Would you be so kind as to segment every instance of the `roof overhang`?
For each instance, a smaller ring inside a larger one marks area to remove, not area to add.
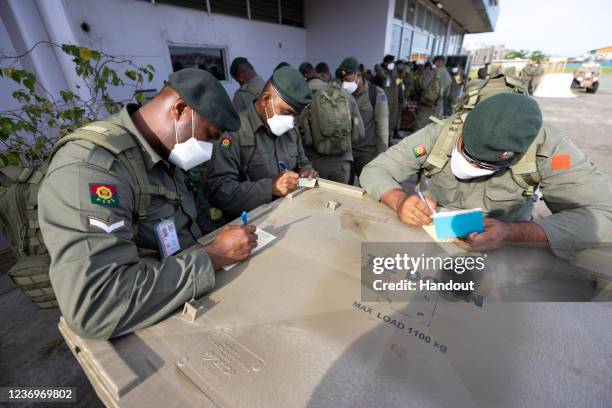
[[[441,3],[442,9],[461,25],[464,30],[469,34],[476,33],[490,32],[494,31],[499,11],[498,0],[436,0],[432,3]],[[492,2],[496,5],[491,5]]]

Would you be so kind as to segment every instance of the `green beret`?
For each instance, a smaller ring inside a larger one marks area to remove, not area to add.
[[[479,161],[495,164],[505,163],[513,159],[515,155],[524,153],[535,139],[542,125],[542,114],[536,101],[527,95],[515,93],[501,93],[488,98],[479,104],[467,115],[462,132],[463,145],[469,156]]]
[[[271,78],[272,85],[280,97],[295,110],[300,111],[307,105],[311,103],[312,99],[311,95],[304,78],[298,71],[293,68],[287,66],[280,68],[274,72]]]
[[[194,68],[186,68],[170,74],[167,85],[177,92],[181,97],[196,113],[209,122],[215,125],[222,131],[237,131],[240,127],[240,120],[226,91],[217,79],[211,74],[205,70]]]
[[[345,76],[353,74],[359,67],[359,63],[357,59],[352,57],[348,57],[343,60],[338,68],[337,72],[340,79],[344,78]]]

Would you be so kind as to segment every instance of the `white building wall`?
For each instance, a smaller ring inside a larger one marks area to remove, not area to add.
[[[17,109],[19,105],[11,96],[12,93],[19,88],[13,81],[5,78],[0,78],[0,109],[1,111]],[[5,55],[12,56],[16,55],[12,42],[1,19],[0,20],[0,51]],[[21,69],[21,65],[17,64],[14,68]]]
[[[390,47],[390,32],[393,13],[394,0],[306,0],[305,5],[305,20],[307,43],[307,60],[313,64],[323,61],[328,64],[333,75],[335,70],[343,59],[350,56],[357,58],[368,69],[381,62],[383,57]]]
[[[172,43],[179,45],[208,45],[228,47],[227,65],[236,57],[243,56],[250,60],[259,74],[265,79],[271,75],[274,67],[281,61],[286,61],[295,67],[304,60],[306,53],[306,33],[304,29],[226,16],[193,9],[152,3],[139,0],[49,0],[63,3],[77,37],[79,44],[111,54],[129,58],[138,64],[152,64],[156,70],[156,76],[150,87],[160,89],[172,69],[168,45]],[[231,97],[239,86],[230,77],[228,81],[222,82]],[[79,26],[85,21],[91,26],[90,33],[85,33]]]

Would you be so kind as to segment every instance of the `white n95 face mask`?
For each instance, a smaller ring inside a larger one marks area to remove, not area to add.
[[[346,81],[342,82],[342,88],[348,92],[352,94],[353,93],[357,90],[358,86],[357,82],[355,81]]]
[[[213,147],[212,143],[197,140],[194,135],[193,116],[193,110],[192,112],[191,122],[192,132],[192,137],[186,141],[179,143],[176,127],[176,119],[174,119],[176,143],[171,151],[168,159],[171,163],[180,168],[187,171],[211,159]]]
[[[480,177],[491,175],[496,172],[493,170],[483,169],[472,166],[458,150],[454,146],[451,157],[451,171],[457,178],[465,180]]]
[[[265,111],[267,119],[267,123],[270,128],[271,132],[277,136],[280,136],[290,130],[294,127],[294,117],[291,115],[277,115],[274,110],[274,104],[272,104],[273,114],[271,118],[268,117],[267,108],[264,106]]]
[[[391,71],[394,69],[395,65],[394,63],[391,63],[387,64],[387,68],[390,72]]]

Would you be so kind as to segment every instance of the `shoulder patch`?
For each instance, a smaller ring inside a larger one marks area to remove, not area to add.
[[[90,191],[90,198],[92,203],[95,204],[110,207],[117,207],[119,204],[119,197],[116,190],[116,186],[111,184],[89,183]]]
[[[416,158],[423,156],[427,154],[426,148],[425,148],[424,144],[418,144],[420,145],[413,146],[412,150]]]
[[[551,164],[552,170],[565,170],[570,169],[571,165],[571,156],[567,154],[559,154],[561,155],[556,155],[552,156],[552,160]]]
[[[387,99],[387,97],[385,93],[381,93],[380,96],[380,100],[382,101],[386,101]]]
[[[219,140],[219,144],[220,148],[227,150],[230,148],[233,142],[230,136],[224,136]]]

